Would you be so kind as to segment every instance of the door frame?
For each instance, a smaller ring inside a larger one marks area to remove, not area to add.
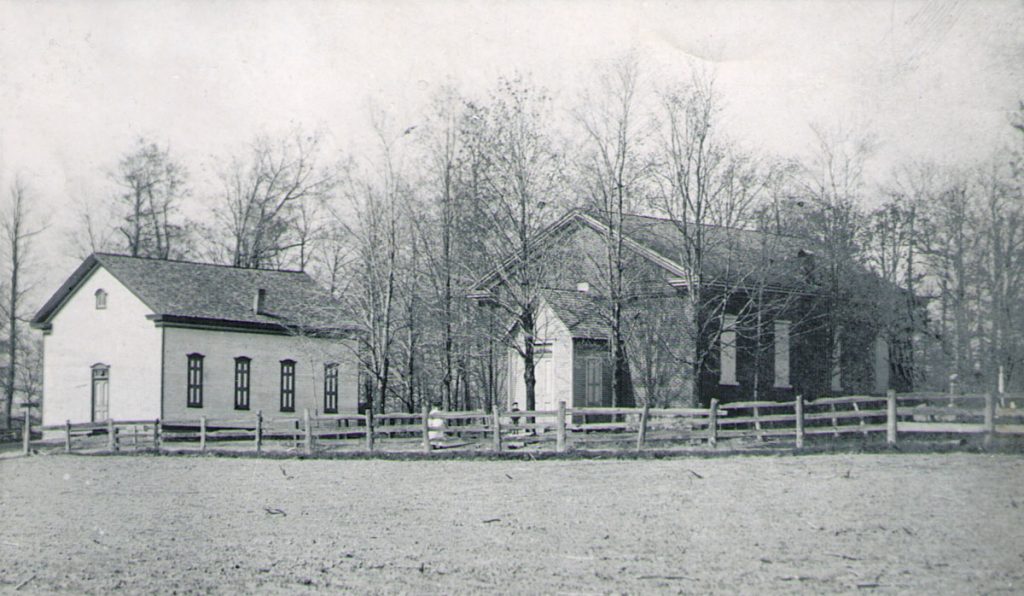
[[[99,422],[102,420],[96,420],[96,393],[97,381],[101,380],[106,382],[106,404],[107,420],[110,416],[110,366],[102,363],[98,363],[90,366],[90,390],[91,394],[90,413],[90,418],[92,422]],[[101,371],[105,372],[102,376],[97,374]]]

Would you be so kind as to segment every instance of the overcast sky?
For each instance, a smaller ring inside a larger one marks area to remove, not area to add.
[[[1006,137],[1008,114],[1024,96],[1024,12],[1022,2],[752,2],[391,2],[97,1],[37,2],[0,0],[0,186],[5,192],[14,173],[21,173],[34,189],[34,204],[52,219],[40,253],[48,268],[42,284],[47,294],[76,265],[65,242],[73,201],[110,192],[106,174],[140,134],[168,144],[197,179],[211,179],[210,162],[246,144],[257,132],[279,133],[296,126],[326,130],[337,145],[353,148],[366,133],[370,101],[409,121],[439,84],[451,82],[473,93],[490,87],[500,75],[521,71],[568,103],[596,61],[637,50],[651,79],[680,78],[689,63],[713,65],[727,106],[725,115],[732,133],[751,146],[783,155],[798,155],[810,142],[809,122],[872,132],[880,143],[872,168],[879,173],[900,159],[966,160],[986,156]]]

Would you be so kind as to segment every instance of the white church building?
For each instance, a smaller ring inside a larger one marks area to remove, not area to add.
[[[268,416],[292,416],[306,409],[322,413],[356,412],[358,404],[357,328],[334,299],[303,272],[247,269],[225,266],[97,253],[88,257],[36,314],[31,325],[44,333],[44,378],[43,425],[107,420],[161,420],[231,419],[261,411]]]

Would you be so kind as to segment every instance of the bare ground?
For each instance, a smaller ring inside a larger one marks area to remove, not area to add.
[[[510,593],[791,592],[1018,593],[1024,590],[1024,459],[1019,455],[950,454],[870,454],[671,459],[632,461],[345,461],[234,459],[207,457],[103,457],[47,456],[0,460],[0,592],[285,593],[320,591],[443,593],[488,592]]]

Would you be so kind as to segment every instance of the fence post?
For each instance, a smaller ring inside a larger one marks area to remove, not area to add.
[[[796,449],[802,449],[804,446],[804,404],[802,395],[797,395],[795,399],[795,416],[796,436],[795,441],[796,445]]]
[[[755,405],[752,409],[757,439],[760,441],[764,441],[764,436],[762,432],[762,427],[761,422],[759,416],[759,408]]]
[[[305,432],[304,437],[304,451],[306,455],[312,455],[312,440],[311,417],[309,409],[305,407],[303,416],[304,422],[304,428]]]
[[[984,446],[987,448],[991,446],[994,438],[995,430],[995,399],[991,391],[985,393],[985,400],[984,423],[985,427]]]
[[[262,444],[262,427],[263,419],[261,410],[257,410],[256,415],[256,424],[254,436],[255,450],[257,454],[261,454]]]
[[[891,446],[895,446],[897,442],[897,402],[895,390],[889,389],[887,392],[887,444]]]
[[[831,421],[833,429],[833,436],[838,439],[840,436],[838,420],[836,416],[837,411],[836,410],[835,404],[830,404],[830,410],[832,414]]]
[[[108,444],[108,452],[115,452],[115,443],[114,434],[115,430],[113,420],[109,418],[107,420]]]
[[[495,405],[492,409],[492,418],[493,444],[494,450],[499,453],[502,451],[502,442],[501,431],[500,414],[498,409]]]
[[[998,369],[997,384],[997,391],[999,395],[999,406],[1006,408],[1005,397],[1005,380],[1004,369],[1003,365],[999,365]]]
[[[154,426],[154,434],[153,439],[154,447],[155,451],[159,454],[161,447],[161,440],[162,428],[160,418],[156,418]]]
[[[421,431],[422,429],[422,448],[424,452],[429,454],[432,449],[429,433],[429,424],[430,404],[424,399],[422,410]]]
[[[645,403],[640,413],[640,416],[636,448],[638,452],[643,449],[646,441],[647,428],[649,415],[649,404]]]
[[[566,404],[564,400],[558,402],[558,410],[556,424],[556,451],[560,453],[566,451]]]
[[[65,431],[66,429],[65,440],[65,453],[71,453],[71,424],[70,420],[66,420]]]
[[[205,416],[200,416],[200,448],[201,452],[206,452],[207,432],[207,422]]]
[[[717,423],[719,404],[718,399],[713,398],[710,403],[710,411],[708,421],[708,442],[711,447],[716,447],[717,443]]]
[[[31,432],[31,424],[30,411],[26,408],[24,414],[23,437],[23,454],[27,456],[30,452]]]
[[[368,451],[372,452],[374,449],[374,434],[373,430],[374,424],[374,419],[372,407],[367,407],[365,416],[366,420],[365,429],[366,447]]]
[[[859,422],[859,426],[863,428],[866,424],[863,415],[858,417]],[[852,405],[855,412],[860,413],[860,409],[857,402],[853,401],[851,405]],[[868,436],[868,432],[865,430],[863,430],[863,435],[865,438]]]

